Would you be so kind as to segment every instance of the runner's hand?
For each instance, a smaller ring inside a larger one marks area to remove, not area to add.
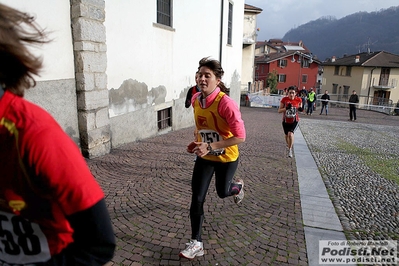
[[[187,152],[192,153],[194,153],[194,148],[198,146],[197,145],[195,142],[190,142],[192,143],[188,144],[187,148]]]

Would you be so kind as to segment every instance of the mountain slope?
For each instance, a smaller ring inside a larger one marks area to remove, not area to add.
[[[318,59],[323,61],[327,58],[333,56],[341,57],[347,55],[368,51],[378,51],[382,50],[394,54],[399,54],[399,6],[370,13],[364,12],[355,13],[338,20],[333,17],[323,17],[317,20],[311,21],[287,32],[283,37],[283,41],[288,42],[290,41],[297,42],[301,40]]]

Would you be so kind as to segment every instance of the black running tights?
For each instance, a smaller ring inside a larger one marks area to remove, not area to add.
[[[229,162],[225,163],[209,161],[198,157],[196,160],[192,177],[192,200],[190,210],[190,216],[192,232],[192,239],[202,242],[201,233],[202,224],[204,219],[204,211],[203,207],[208,189],[213,175],[215,172],[215,184],[217,193],[220,198],[223,198],[237,194],[242,187],[233,183],[232,182],[233,178],[238,165],[238,159],[233,162]]]

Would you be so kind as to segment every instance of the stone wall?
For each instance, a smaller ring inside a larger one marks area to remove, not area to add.
[[[105,20],[105,0],[71,0],[71,11],[72,33],[75,61],[75,71],[77,98],[78,120],[80,135],[80,144],[83,155],[90,158],[109,153],[111,148],[111,136],[110,121],[108,111],[109,99],[107,85],[107,77],[106,73],[107,63],[106,32],[103,24]]]

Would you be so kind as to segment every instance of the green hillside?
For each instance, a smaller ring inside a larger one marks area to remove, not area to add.
[[[286,42],[290,41],[297,42],[302,40],[307,47],[322,61],[331,56],[341,57],[345,55],[349,55],[367,51],[384,51],[399,55],[399,6],[374,12],[360,12],[352,14],[338,20],[333,17],[325,17],[309,22],[287,32],[282,39]]]

